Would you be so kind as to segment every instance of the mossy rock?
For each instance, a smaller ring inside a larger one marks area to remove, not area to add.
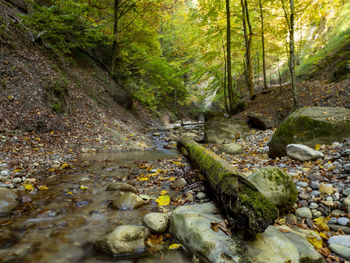
[[[291,177],[282,170],[276,167],[267,167],[257,171],[250,175],[247,179],[256,186],[258,190],[282,212],[289,210],[294,204],[297,200],[297,196],[298,194],[297,189]]]
[[[303,144],[308,146],[314,148],[316,144],[330,144],[336,141],[340,142],[350,137],[350,110],[345,108],[337,107],[312,107],[308,108],[303,108],[296,111],[286,118],[276,131],[269,144],[270,150],[269,155],[273,158],[279,157],[287,155],[286,148],[287,144]]]

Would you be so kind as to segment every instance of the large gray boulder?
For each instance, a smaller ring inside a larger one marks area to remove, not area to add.
[[[285,147],[289,144],[295,144],[299,143],[314,148],[316,144],[330,144],[336,141],[340,142],[350,137],[350,110],[345,108],[337,107],[312,107],[308,108],[303,108],[296,111],[286,118],[276,131],[269,144],[270,153],[269,153],[270,157],[274,158],[288,155]]]
[[[254,184],[259,191],[271,202],[282,212],[286,211],[292,207],[297,200],[298,193],[295,185],[291,177],[282,170],[276,167],[267,167],[259,170],[247,177],[248,181]]]
[[[212,118],[205,122],[204,129],[204,137],[205,141],[212,143],[230,142],[239,136],[244,136],[249,130],[248,125],[242,121],[236,119],[217,116]]]
[[[119,255],[136,253],[143,252],[146,248],[145,244],[145,240],[149,235],[148,229],[142,226],[132,225],[121,225],[116,228],[113,232],[107,234],[102,239],[95,242],[95,247],[100,250],[112,255]]]
[[[16,200],[16,196],[13,190],[8,189],[3,187],[0,187],[0,214],[3,214],[8,213],[15,208],[18,204],[18,203]]]
[[[315,234],[317,238],[321,238],[312,231],[296,228],[291,229],[286,226],[269,226],[265,232],[257,235],[255,241],[244,241],[235,234],[231,237],[227,235],[221,230],[215,232],[211,227],[211,223],[220,222],[225,221],[222,217],[216,213],[217,209],[212,202],[198,205],[185,206],[177,208],[172,212],[170,230],[185,246],[210,262],[215,263],[245,263],[252,262],[256,263],[277,262],[301,262],[324,263],[324,258],[314,248],[312,244],[308,242],[307,238]]]

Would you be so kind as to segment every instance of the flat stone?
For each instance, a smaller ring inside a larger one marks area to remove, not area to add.
[[[169,219],[168,215],[161,213],[148,213],[143,219],[143,224],[147,227],[153,232],[156,233],[160,233],[164,232],[167,228],[169,223]]]
[[[318,208],[318,204],[314,202],[312,202],[311,204],[310,202],[309,208],[312,209],[317,209]]]
[[[8,213],[15,208],[18,204],[17,200],[16,202],[16,197],[15,193],[11,190],[6,188],[0,187],[0,214]]]
[[[330,224],[328,223],[329,226],[332,231],[335,231],[342,230],[345,234],[350,235],[350,227],[343,226],[334,224]]]
[[[342,194],[345,196],[349,196],[350,194],[350,188],[345,188],[347,189],[343,190]]]
[[[321,193],[319,191],[315,190],[313,190],[310,194],[315,197],[319,197]]]
[[[347,260],[350,260],[350,248],[340,245],[335,244],[331,244],[330,243],[329,248],[339,256],[340,256]]]
[[[234,143],[228,143],[230,144],[225,144],[221,149],[221,151],[227,154],[238,154],[242,152],[242,146],[240,144]]]
[[[350,196],[347,196],[343,202],[343,206],[345,206],[345,207],[349,213],[350,211]]]
[[[95,247],[100,250],[112,255],[122,255],[136,253],[144,252],[146,248],[144,240],[149,236],[149,232],[146,228],[142,226],[130,225],[122,225],[117,227],[114,231],[108,234],[100,240],[95,242]]]
[[[177,179],[173,182],[171,183],[170,188],[173,189],[179,188],[180,189],[187,185],[187,181],[183,178],[179,178]]]
[[[141,206],[145,203],[143,199],[136,195],[137,194],[126,192],[128,193],[125,193],[121,192],[116,198],[116,199],[112,201],[112,208],[118,209],[121,210],[132,210]]]
[[[315,160],[319,158],[323,158],[325,157],[323,153],[319,151],[317,151],[305,145],[299,144],[290,144],[286,146],[287,154],[290,158],[295,159],[301,161],[306,161]]]
[[[302,187],[307,187],[308,185],[308,183],[303,181],[299,182],[297,182],[296,185]]]
[[[350,173],[350,163],[348,163],[343,166],[343,167],[346,173]]]
[[[335,244],[344,246],[350,248],[350,235],[340,235],[336,236],[333,236],[328,239],[328,243],[329,245],[331,244]]]
[[[347,226],[350,220],[346,217],[339,217],[337,220],[338,224],[343,226]]]
[[[109,191],[115,191],[130,192],[137,193],[137,192],[136,188],[128,184],[119,182],[114,182],[107,186],[106,190]]]
[[[319,184],[320,186],[319,182],[313,181],[312,181],[310,185],[313,190],[318,190],[319,188]]]
[[[295,212],[295,213],[297,217],[306,218],[312,218],[312,214],[310,209],[306,207],[300,207],[302,208],[297,208]]]

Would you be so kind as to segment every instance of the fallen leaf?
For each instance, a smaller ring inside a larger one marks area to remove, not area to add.
[[[25,183],[24,185],[23,183],[24,188],[30,191],[34,190],[34,186],[33,185],[29,183]]]
[[[81,185],[80,184],[80,189],[83,190],[87,190],[89,188],[87,186]]]
[[[173,244],[169,246],[169,250],[175,250],[181,247],[183,245],[179,244],[173,243],[175,244]]]
[[[169,205],[170,201],[170,197],[166,195],[162,196],[159,196],[157,200],[156,198],[156,202],[157,202],[159,206],[165,206]]]
[[[330,231],[330,229],[328,225],[328,223],[330,219],[330,217],[318,217],[313,220],[318,228],[321,230],[326,231]]]
[[[37,188],[40,190],[48,190],[48,187],[45,185],[41,185]]]

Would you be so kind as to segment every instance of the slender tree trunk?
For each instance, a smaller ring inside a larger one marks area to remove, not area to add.
[[[261,86],[260,85],[260,65],[259,54],[257,51],[256,56],[256,68],[257,80],[256,78],[257,87]]]
[[[279,82],[280,87],[282,84],[282,82],[280,70],[280,66],[278,66]]]
[[[230,1],[228,0],[226,0],[226,9],[227,29],[227,76],[228,90],[228,94],[230,106],[230,111],[232,111],[234,106],[233,103],[233,95],[232,78],[231,57],[231,24],[230,17],[231,19],[230,10]]]
[[[259,0],[260,13],[261,21],[261,34],[262,46],[262,50],[263,68],[263,82],[264,86],[263,89],[267,89],[267,85],[266,68],[266,64],[265,47],[264,29],[264,20],[262,4],[261,0]]]
[[[246,58],[247,80],[248,80],[247,85],[249,90],[250,100],[254,99],[255,96],[254,92],[253,73],[252,67],[251,56],[252,36],[253,36],[252,29],[249,17],[249,12],[248,7],[247,0],[241,0],[242,11],[242,15],[244,35],[246,48]],[[248,29],[247,31],[247,27],[248,25]],[[248,31],[249,29],[249,33],[248,35]]]
[[[224,72],[223,85],[224,97],[224,101],[225,109],[228,115],[229,114],[230,116],[230,112],[227,102],[227,95],[226,88],[227,80],[226,82],[227,74],[227,62],[225,48],[224,40],[223,39],[223,44],[222,48],[223,46],[224,68]]]
[[[297,89],[296,85],[295,68],[295,62],[294,43],[294,13],[295,15],[294,8],[294,1],[292,0],[290,0],[290,12],[291,10],[290,19],[290,64],[291,78],[291,82],[293,93],[293,97],[294,107],[295,109],[298,108]]]
[[[117,63],[118,53],[118,22],[119,8],[120,0],[115,0],[114,3],[114,22],[113,33],[112,52],[112,58],[111,73],[114,78],[116,74]]]

